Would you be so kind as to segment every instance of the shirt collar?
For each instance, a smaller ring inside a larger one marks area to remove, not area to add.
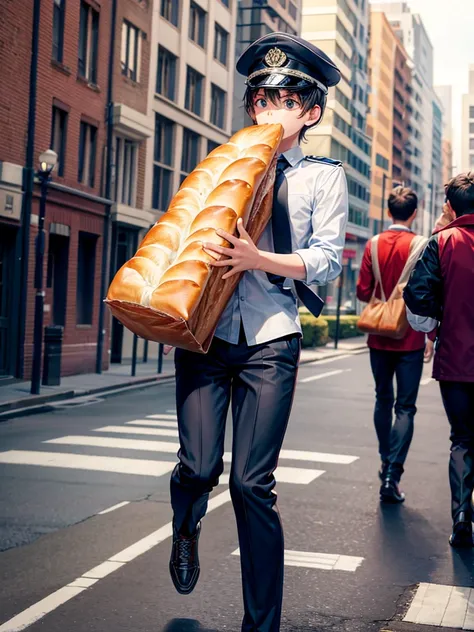
[[[304,154],[300,146],[298,145],[288,150],[282,154],[291,166],[291,167],[295,167],[300,161],[304,159]]]
[[[400,224],[394,223],[388,227],[388,230],[393,230],[400,231],[411,232],[413,231],[409,228],[405,226]]]

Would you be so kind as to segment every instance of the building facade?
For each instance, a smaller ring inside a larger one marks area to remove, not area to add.
[[[368,83],[368,53],[369,7],[367,0],[303,0],[302,37],[317,45],[335,61],[342,73],[342,80],[337,86],[330,89],[325,116],[322,123],[309,131],[307,144],[303,146],[305,153],[326,156],[343,162],[347,177],[349,192],[349,219],[344,256],[343,295],[343,310],[356,311],[355,289],[358,271],[365,244],[371,233],[369,225],[369,214],[371,175],[371,140],[367,133]],[[336,308],[337,283],[323,289],[327,303],[327,310],[331,311]]]
[[[34,150],[34,168],[38,168],[38,155],[50,147],[58,154],[58,165],[47,198],[45,229],[46,236],[43,284],[45,292],[44,325],[63,326],[62,375],[94,371],[97,358],[101,285],[105,271],[102,254],[109,204],[103,197],[103,152],[105,144],[111,13],[111,1],[81,0],[66,7],[64,0],[40,4],[39,20],[33,23],[33,3],[21,0],[14,4],[1,0],[4,47],[4,66],[13,70],[5,75],[1,97],[3,118],[1,137],[5,139],[0,148],[3,196],[6,208],[14,207],[7,221],[9,234],[20,236],[15,242],[15,259],[21,263],[2,280],[2,296],[6,295],[10,315],[5,327],[8,345],[6,354],[2,351],[2,373],[28,379],[31,373],[33,346],[35,248],[39,211],[39,187],[35,184],[32,199],[24,196],[25,180],[20,177],[26,163],[28,142]],[[29,123],[28,109],[32,31],[38,28],[37,88],[34,138]],[[8,254],[3,244],[0,248],[3,268],[9,269]],[[108,365],[107,342],[100,363],[104,368]],[[15,42],[8,45],[8,33],[15,33]],[[20,282],[20,292],[10,288]],[[19,59],[23,68],[17,68]]]
[[[462,127],[461,134],[462,142],[461,167],[460,172],[474,171],[474,64],[469,65],[469,74],[468,93],[463,95],[462,108]]]
[[[442,184],[443,186],[450,180],[453,175],[453,130],[452,107],[452,86],[436,86],[435,91],[441,103],[443,111],[442,157]]]

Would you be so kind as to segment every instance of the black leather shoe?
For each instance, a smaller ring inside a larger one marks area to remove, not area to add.
[[[200,534],[200,524],[199,524],[194,535],[189,537],[181,535],[174,529],[173,534],[173,543],[169,568],[172,581],[178,593],[185,595],[190,594],[194,589],[199,578],[200,570],[198,551],[198,542]]]
[[[453,526],[453,531],[449,539],[449,542],[452,547],[459,548],[470,548],[473,546],[472,529],[472,522],[464,512],[460,512]]]
[[[385,461],[381,461],[381,467],[378,474],[379,477],[381,482],[383,483],[387,475],[387,471],[389,466],[389,462]]]
[[[387,477],[384,481],[380,489],[380,500],[383,502],[395,504],[403,503],[405,500],[405,494],[401,492],[398,484],[393,478]]]

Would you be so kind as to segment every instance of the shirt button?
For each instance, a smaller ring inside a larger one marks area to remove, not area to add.
[[[245,298],[244,297],[240,297],[241,302],[242,301],[245,301]]]

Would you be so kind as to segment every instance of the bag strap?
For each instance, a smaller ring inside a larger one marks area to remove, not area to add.
[[[415,236],[410,244],[410,248],[409,255],[399,280],[398,284],[403,284],[407,283],[412,272],[418,260],[428,241],[427,237],[419,236]]]
[[[386,300],[381,277],[380,267],[378,255],[378,241],[380,235],[377,235],[372,238],[371,243],[371,249],[372,267],[375,280],[374,292],[373,293],[375,296],[375,291],[377,284],[380,286],[382,299],[385,303]]]

